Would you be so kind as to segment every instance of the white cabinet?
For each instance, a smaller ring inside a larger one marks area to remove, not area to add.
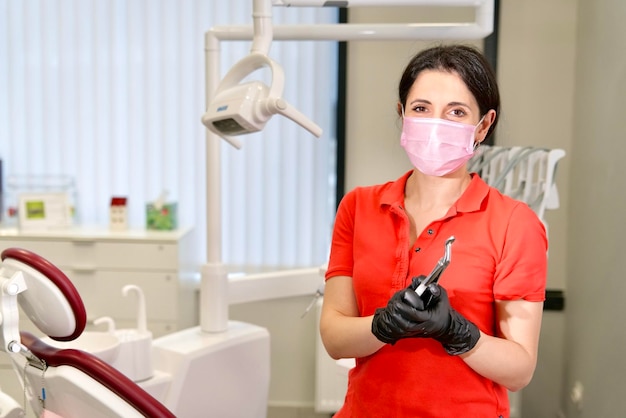
[[[0,251],[10,247],[24,248],[45,258],[63,271],[74,284],[82,297],[87,311],[88,327],[97,317],[108,316],[114,319],[118,328],[135,327],[137,316],[137,300],[133,293],[123,297],[122,289],[125,285],[132,284],[139,286],[145,293],[148,327],[155,337],[198,324],[198,305],[199,263],[194,260],[194,251],[191,244],[192,231],[188,229],[173,231],[155,231],[139,230],[113,231],[103,228],[73,228],[62,230],[35,232],[12,229],[0,229]]]

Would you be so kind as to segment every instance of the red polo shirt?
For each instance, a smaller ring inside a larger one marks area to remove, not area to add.
[[[511,300],[544,301],[547,272],[547,241],[544,226],[533,211],[524,203],[513,199],[488,186],[478,175],[472,174],[471,184],[444,217],[433,222],[421,232],[415,243],[409,243],[409,219],[403,208],[405,184],[412,171],[395,181],[380,185],[354,189],[342,199],[336,217],[326,280],[341,276],[351,276],[360,316],[372,315],[376,308],[385,306],[395,292],[407,286],[414,276],[427,275],[442,256],[446,239],[454,235],[450,263],[438,282],[447,290],[452,306],[487,334],[495,335],[495,300]],[[473,371],[458,357],[448,355],[439,343],[430,339],[402,339],[394,345],[386,345],[373,355],[356,359],[356,367],[350,371],[349,384],[344,406],[334,418],[397,417],[442,418],[457,417],[472,418],[509,417],[509,408],[506,389]]]

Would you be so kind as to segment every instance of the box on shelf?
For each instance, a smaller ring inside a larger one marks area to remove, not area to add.
[[[178,225],[177,218],[177,202],[170,202],[160,205],[156,205],[153,203],[148,203],[146,206],[146,228],[150,230],[172,230],[176,229]]]

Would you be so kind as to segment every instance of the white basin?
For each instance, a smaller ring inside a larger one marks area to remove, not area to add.
[[[54,340],[48,337],[42,338],[42,341],[51,346],[63,349],[76,349],[87,352],[95,356],[108,363],[110,363],[115,360],[119,352],[120,344],[119,338],[114,334],[107,332],[95,332],[85,331],[78,338],[72,341],[63,342]]]

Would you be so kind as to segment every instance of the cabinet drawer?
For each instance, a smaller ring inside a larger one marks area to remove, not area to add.
[[[1,248],[17,247],[26,249],[40,255],[63,270],[67,269],[84,270],[109,269],[122,270],[134,269],[151,270],[176,270],[178,266],[178,247],[176,243],[162,242],[105,242],[88,239],[80,240],[61,240],[55,241],[33,240],[12,240],[0,242]]]
[[[70,267],[74,269],[83,268],[111,269],[120,270],[136,269],[147,270],[177,270],[178,263],[177,245],[168,243],[149,243],[115,242],[72,241],[73,257],[73,263]]]
[[[91,321],[99,317],[108,316],[117,319],[126,319],[136,321],[138,313],[138,300],[134,292],[130,292],[126,297],[122,293],[122,288],[127,285],[135,285],[141,288],[144,294],[146,303],[146,314],[148,320],[170,320],[177,317],[179,308],[178,278],[175,273],[140,272],[124,271],[115,272],[93,271],[70,271],[66,272],[80,294],[86,307],[88,320]]]
[[[50,241],[31,239],[14,239],[10,240],[0,240],[0,251],[1,251],[7,248],[22,248],[32,252],[46,259],[58,267],[70,265],[73,259],[72,243],[68,241]]]

